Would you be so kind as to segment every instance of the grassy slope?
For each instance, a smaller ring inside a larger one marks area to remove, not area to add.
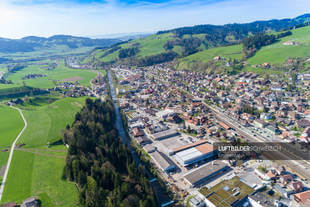
[[[27,128],[24,133],[20,138],[18,143],[24,143],[27,145],[24,147],[35,147],[45,145],[49,142],[57,141],[61,136],[61,129],[65,128],[65,126],[73,121],[75,113],[79,111],[82,106],[83,106],[85,98],[80,98],[76,99],[72,98],[67,98],[55,102],[51,104],[40,107],[34,110],[25,110],[24,113],[25,117],[29,123]]]
[[[154,55],[164,52],[165,52],[164,46],[167,41],[173,39],[172,34],[170,33],[165,33],[167,34],[156,35],[152,35],[145,38],[137,39],[120,45],[121,48],[129,48],[138,43],[139,45],[139,53],[135,56],[138,57],[142,57]],[[118,58],[119,50],[116,51],[106,56],[102,57],[100,57],[104,54],[105,50],[98,50],[93,53],[95,57],[100,59],[100,61],[107,62],[115,60]],[[87,59],[83,61],[86,61],[92,59],[90,58]]]
[[[179,60],[177,67],[179,69],[186,69],[192,62],[200,60],[202,62],[206,62],[212,60],[215,56],[219,56],[227,58],[238,59],[239,61],[242,57],[242,46],[240,45],[231,45],[233,46],[219,47],[213,48],[206,50],[201,51],[186,57]]]
[[[285,62],[288,58],[301,57],[306,57],[310,56],[310,27],[304,27],[292,31],[293,34],[290,36],[282,38],[280,41],[274,44],[264,47],[255,54],[255,56],[251,57],[247,62],[251,64],[261,64],[265,62],[273,63],[281,63]],[[298,42],[301,44],[291,46],[283,45],[283,43],[289,41],[293,41]]]
[[[19,202],[30,196],[36,195],[42,200],[43,206],[65,206],[63,207],[77,206],[78,200],[78,193],[74,184],[61,180],[62,170],[65,164],[66,148],[62,145],[52,146],[50,149],[45,146],[48,141],[53,142],[60,138],[62,129],[65,128],[66,124],[72,123],[75,113],[80,110],[84,102],[85,98],[81,98],[75,99],[71,98],[67,98],[55,102],[49,105],[33,107],[27,107],[30,109],[24,111],[24,115],[28,122],[28,127],[20,139],[19,143],[25,143],[26,145],[21,151],[17,149],[12,162],[3,196],[3,202],[14,201]]]
[[[97,75],[91,71],[87,70],[70,69],[66,67],[65,67],[63,63],[61,63],[56,69],[52,70],[48,70],[39,65],[31,65],[24,69],[16,72],[14,73],[9,74],[7,79],[12,81],[15,83],[12,85],[5,85],[13,87],[17,85],[23,85],[23,82],[25,82],[27,86],[30,86],[38,88],[50,88],[54,87],[54,85],[53,81],[62,81],[65,79],[75,77],[79,77],[83,80],[79,80],[80,84],[84,86],[90,86],[90,80],[94,78]],[[23,80],[22,78],[28,74],[40,74],[47,75],[47,77],[43,77],[34,79],[29,79]],[[0,87],[1,89],[1,84]]]
[[[7,106],[1,105],[0,106],[0,148],[3,148],[11,145],[11,144],[15,139],[24,126],[24,123],[18,111]]]

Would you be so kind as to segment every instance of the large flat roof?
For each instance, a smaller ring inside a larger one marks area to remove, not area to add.
[[[187,181],[193,185],[206,178],[218,172],[229,166],[220,161],[215,161],[213,162],[208,164],[200,167],[184,175],[184,177]]]
[[[231,179],[222,181],[218,184],[210,188],[210,189],[206,188],[202,188],[200,191],[206,198],[216,206],[227,207],[236,206],[240,206],[235,204],[237,204],[237,203],[247,196],[252,194],[255,190],[246,184],[242,182],[238,176],[236,176]]]
[[[176,153],[175,156],[179,163],[183,164],[184,165],[189,164],[189,162],[195,162],[195,160],[199,161],[199,159],[205,159],[203,157],[210,155],[214,150],[213,146],[207,143],[200,145],[199,146],[190,148]]]
[[[203,154],[209,153],[214,151],[213,145],[207,144],[208,143],[204,144],[203,144],[196,147],[195,148]]]
[[[191,148],[202,144],[207,143],[207,140],[202,140],[197,142],[196,142],[185,145],[178,147],[177,147],[173,149],[172,149],[174,153],[175,153]]]
[[[161,153],[157,151],[154,152],[149,154],[158,166],[164,171],[169,170],[173,168],[175,168],[175,166],[171,160],[169,158],[165,156]]]
[[[175,135],[179,134],[178,133],[175,129],[168,129],[170,130],[166,130],[161,132],[156,133],[152,135],[155,140],[158,139],[162,138],[163,137],[167,137]]]

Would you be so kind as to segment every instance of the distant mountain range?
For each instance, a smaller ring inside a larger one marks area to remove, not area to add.
[[[27,52],[31,52],[55,47],[60,46],[64,46],[70,49],[75,49],[83,47],[108,47],[112,45],[121,41],[120,39],[93,39],[84,37],[80,37],[65,35],[56,35],[47,38],[41,37],[31,36],[25,37],[21,39],[14,39],[0,38],[0,53],[6,53]]]

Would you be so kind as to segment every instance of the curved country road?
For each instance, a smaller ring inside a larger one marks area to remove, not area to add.
[[[27,122],[23,114],[21,109],[11,106],[11,108],[18,110],[24,122],[24,128],[23,128],[15,139],[11,147],[9,157],[6,168],[3,179],[1,184],[0,191],[0,202],[2,199],[2,197],[6,181],[8,173],[12,159],[14,151],[15,146],[18,140],[23,133],[24,131],[27,127]]]

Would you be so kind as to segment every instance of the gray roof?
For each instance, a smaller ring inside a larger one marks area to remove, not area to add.
[[[145,151],[146,150],[148,153],[156,150],[156,147],[152,146],[154,145],[149,144],[147,145],[146,145],[143,147]]]
[[[184,178],[189,182],[192,184],[195,184],[212,175],[213,174],[218,172],[224,169],[224,168],[228,168],[228,165],[220,161],[214,161],[214,162],[200,167],[184,175]]]
[[[149,154],[158,166],[159,167],[164,171],[168,171],[173,169],[174,167],[175,169],[175,166],[171,160],[167,157],[165,156],[161,153],[157,151],[154,152]]]
[[[258,204],[259,202],[261,206],[267,207],[271,207],[275,206],[272,199],[268,198],[267,196],[260,192],[259,192],[255,194],[248,197],[250,198],[257,202]]]
[[[152,135],[155,140],[158,139],[169,137],[177,135],[179,133],[174,129],[168,129],[170,130],[161,131],[163,132],[156,133]]]

